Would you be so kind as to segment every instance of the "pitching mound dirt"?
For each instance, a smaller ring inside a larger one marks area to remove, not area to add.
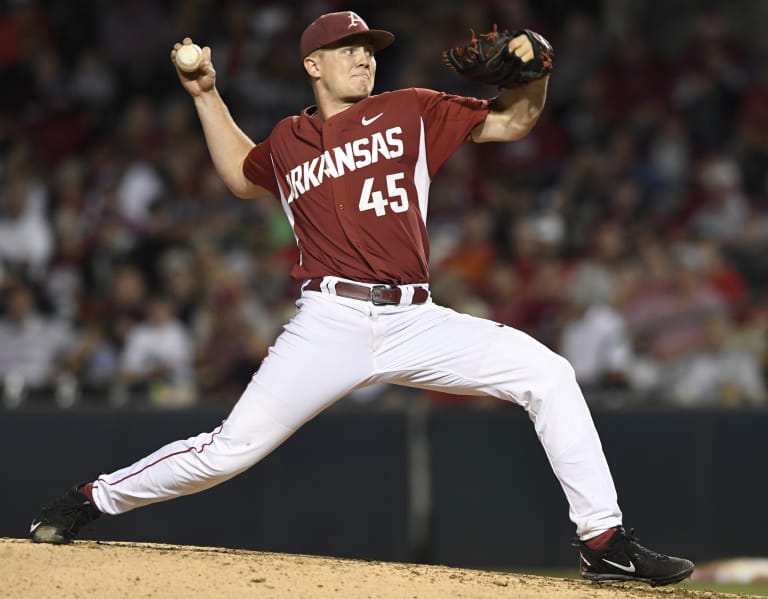
[[[212,599],[239,597],[258,597],[262,599],[443,599],[460,598],[483,599],[617,598],[714,599],[735,596],[688,590],[681,586],[652,589],[644,585],[595,585],[581,581],[436,566],[403,564],[172,545],[81,541],[65,546],[39,545],[23,539],[0,539],[0,596],[16,599],[56,599],[106,597],[111,599],[148,597],[159,599],[197,596]]]

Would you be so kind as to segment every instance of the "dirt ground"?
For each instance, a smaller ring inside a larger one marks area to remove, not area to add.
[[[149,597],[155,599],[197,597],[213,599],[239,597],[258,597],[262,599],[447,599],[455,598],[482,599],[588,598],[593,599],[721,599],[737,596],[686,589],[684,585],[654,589],[647,586],[622,584],[598,585],[572,580],[434,566],[335,559],[320,557],[172,545],[82,541],[66,546],[37,545],[26,539],[0,539],[0,597],[18,599],[61,599],[103,597],[112,599]]]

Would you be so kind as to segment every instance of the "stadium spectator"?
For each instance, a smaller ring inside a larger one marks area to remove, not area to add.
[[[0,320],[0,376],[3,386],[3,397],[7,404],[18,405],[30,392],[51,389],[61,371],[65,356],[73,340],[73,332],[67,322],[61,319],[45,317],[38,308],[36,294],[32,287],[22,282],[12,282],[4,290],[5,299],[3,316]]]
[[[44,184],[25,173],[13,173],[0,188],[0,260],[6,268],[26,277],[39,279],[44,272],[54,248],[54,242],[50,224],[47,218],[47,190]]]
[[[192,341],[187,331],[176,317],[173,304],[166,297],[156,296],[148,300],[147,318],[128,330],[123,350],[121,356],[118,383],[128,388],[129,402],[137,392],[148,398],[153,404],[163,406],[189,405],[195,401],[193,357],[193,348]]]
[[[221,285],[210,292],[205,307],[207,317],[205,330],[198,342],[194,364],[200,396],[207,401],[217,402],[222,401],[231,402],[250,378],[266,355],[269,342],[247,319],[247,312],[244,305],[244,288],[233,285]]]
[[[763,405],[768,397],[759,357],[734,345],[729,339],[730,323],[724,314],[716,314],[707,319],[703,327],[703,338],[701,347],[679,360],[672,366],[668,389],[671,400],[674,404],[689,407],[712,406],[724,406]]]

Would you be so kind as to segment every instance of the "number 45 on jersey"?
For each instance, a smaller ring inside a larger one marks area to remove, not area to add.
[[[374,190],[375,177],[368,178],[364,181],[359,201],[359,210],[362,212],[370,210],[374,210],[378,217],[386,215],[387,207],[396,213],[401,213],[407,211],[409,204],[406,190],[402,187],[398,187],[398,182],[406,177],[402,171],[398,173],[391,173],[386,176],[386,198],[381,190]]]

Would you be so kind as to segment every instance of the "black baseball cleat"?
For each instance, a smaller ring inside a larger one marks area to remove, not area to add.
[[[659,586],[676,583],[690,576],[694,569],[694,564],[689,560],[660,554],[643,547],[634,536],[632,529],[628,535],[622,526],[618,526],[607,545],[602,550],[591,550],[583,541],[573,543],[580,548],[580,574],[586,579],[597,582],[620,581],[640,581],[655,586]]]
[[[101,513],[83,493],[79,492],[80,484],[69,490],[61,497],[42,509],[32,522],[29,533],[32,541],[45,543],[60,544],[70,543],[76,536],[82,527],[99,517]]]

